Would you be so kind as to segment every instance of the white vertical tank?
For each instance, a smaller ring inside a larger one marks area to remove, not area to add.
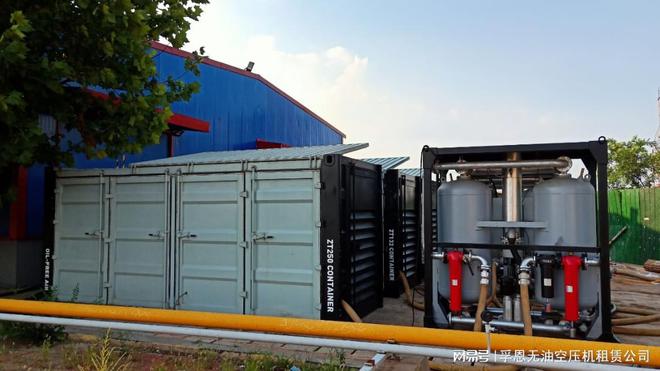
[[[597,246],[597,235],[595,193],[594,187],[584,178],[573,179],[569,173],[539,183],[534,187],[532,200],[533,204],[532,210],[534,217],[534,221],[546,223],[546,229],[536,229],[531,235],[533,245],[545,245],[591,247]],[[580,271],[580,291],[579,304],[582,309],[596,305],[598,300],[599,278],[598,267],[592,266]],[[548,301],[555,307],[564,308],[563,293],[563,270],[558,266],[555,271],[554,280],[554,297]],[[541,296],[541,279],[535,279],[535,299],[543,303],[547,301]],[[538,251],[539,254],[557,254],[551,251]],[[540,277],[540,268],[536,268],[536,277]],[[575,252],[579,256],[583,253]],[[595,253],[589,257],[596,257]]]
[[[477,228],[477,222],[491,220],[492,196],[491,189],[485,184],[463,176],[456,181],[444,182],[437,191],[438,229],[438,241],[450,243],[481,243],[488,244],[491,240],[491,231],[487,228]],[[463,304],[469,304],[478,302],[479,291],[480,271],[478,262],[471,262],[472,273],[467,265],[463,265]],[[437,286],[439,294],[445,298],[449,297],[448,265],[436,259],[434,266],[437,273]],[[487,249],[472,249],[473,254],[479,255],[490,261],[491,251]]]

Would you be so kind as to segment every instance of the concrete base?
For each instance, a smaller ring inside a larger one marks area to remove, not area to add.
[[[42,284],[43,270],[43,246],[41,240],[31,240],[27,241],[0,241],[0,288],[7,289],[17,289],[34,287]]]

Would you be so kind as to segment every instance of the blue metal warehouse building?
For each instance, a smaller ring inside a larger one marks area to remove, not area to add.
[[[135,162],[201,152],[263,148],[309,146],[342,143],[345,137],[343,133],[290,96],[259,75],[207,58],[199,65],[200,75],[196,76],[184,69],[185,58],[190,57],[190,53],[155,42],[151,46],[156,52],[154,59],[161,79],[171,76],[190,82],[199,81],[201,85],[200,92],[194,95],[189,102],[176,103],[171,107],[175,114],[170,121],[170,130],[163,134],[160,143],[146,148],[139,154],[129,154],[120,158],[109,158],[101,160],[87,160],[83,154],[75,155],[75,168],[110,168],[126,166]],[[17,200],[9,207],[0,211],[0,287],[14,287],[36,285],[34,268],[40,270],[44,219],[45,174],[43,166],[35,166],[28,169],[18,168],[13,176],[17,191]],[[69,137],[75,138],[76,133],[68,133]]]

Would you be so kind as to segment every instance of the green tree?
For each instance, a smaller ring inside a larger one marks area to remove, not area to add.
[[[71,164],[74,152],[84,152],[90,159],[138,152],[146,145],[157,143],[171,114],[170,103],[189,99],[199,88],[198,84],[180,81],[181,76],[169,77],[159,81],[153,59],[155,52],[150,49],[150,41],[164,39],[176,48],[184,45],[191,21],[197,20],[202,11],[200,5],[208,0],[15,0],[0,2],[0,149],[0,188],[0,200],[7,194],[8,174],[18,165],[29,166],[38,162],[51,165]],[[61,143],[58,136],[47,136],[40,127],[38,119],[41,114],[53,116],[61,132],[75,130],[80,133],[81,140]],[[199,54],[186,62],[186,68],[196,74]],[[106,100],[90,93],[91,89],[109,91]]]
[[[660,154],[658,146],[655,141],[634,136],[630,141],[624,141],[608,140],[609,155],[608,172],[608,181],[610,188],[632,188],[649,187],[655,184],[660,178]]]

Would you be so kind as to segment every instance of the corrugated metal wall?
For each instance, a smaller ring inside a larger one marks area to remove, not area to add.
[[[305,146],[342,143],[342,139],[339,134],[258,80],[208,65],[202,64],[200,68],[201,91],[192,98],[190,102],[174,104],[172,108],[175,112],[184,114],[209,122],[211,126],[210,133],[188,132],[175,140],[175,154],[179,155],[212,150],[234,150],[255,148],[256,139],[260,138],[293,146]],[[188,82],[195,81],[195,76],[184,71],[182,58],[166,53],[161,53],[156,57],[159,74],[163,77],[170,75],[180,77]]]
[[[172,111],[209,122],[210,132],[185,131],[182,136],[174,138],[174,156],[210,151],[220,151],[250,149],[256,148],[256,140],[261,139],[273,142],[283,143],[293,147],[335,144],[342,143],[343,136],[259,80],[206,64],[199,64],[200,76],[195,76],[184,69],[184,58],[160,50],[154,58],[160,78],[164,81],[169,76],[188,82],[199,81],[201,85],[200,92],[193,95],[190,101],[173,104]],[[126,165],[137,162],[167,157],[167,148],[166,137],[162,136],[159,144],[145,148],[141,154],[127,155],[120,165]],[[77,168],[98,168],[115,167],[117,163],[116,159],[88,160],[80,153],[75,159]]]
[[[609,207],[610,237],[612,237],[626,225],[628,230],[614,243],[611,252],[612,261],[642,264],[647,259],[660,259],[660,188],[645,188],[643,189],[632,189],[612,190],[608,192]]]

